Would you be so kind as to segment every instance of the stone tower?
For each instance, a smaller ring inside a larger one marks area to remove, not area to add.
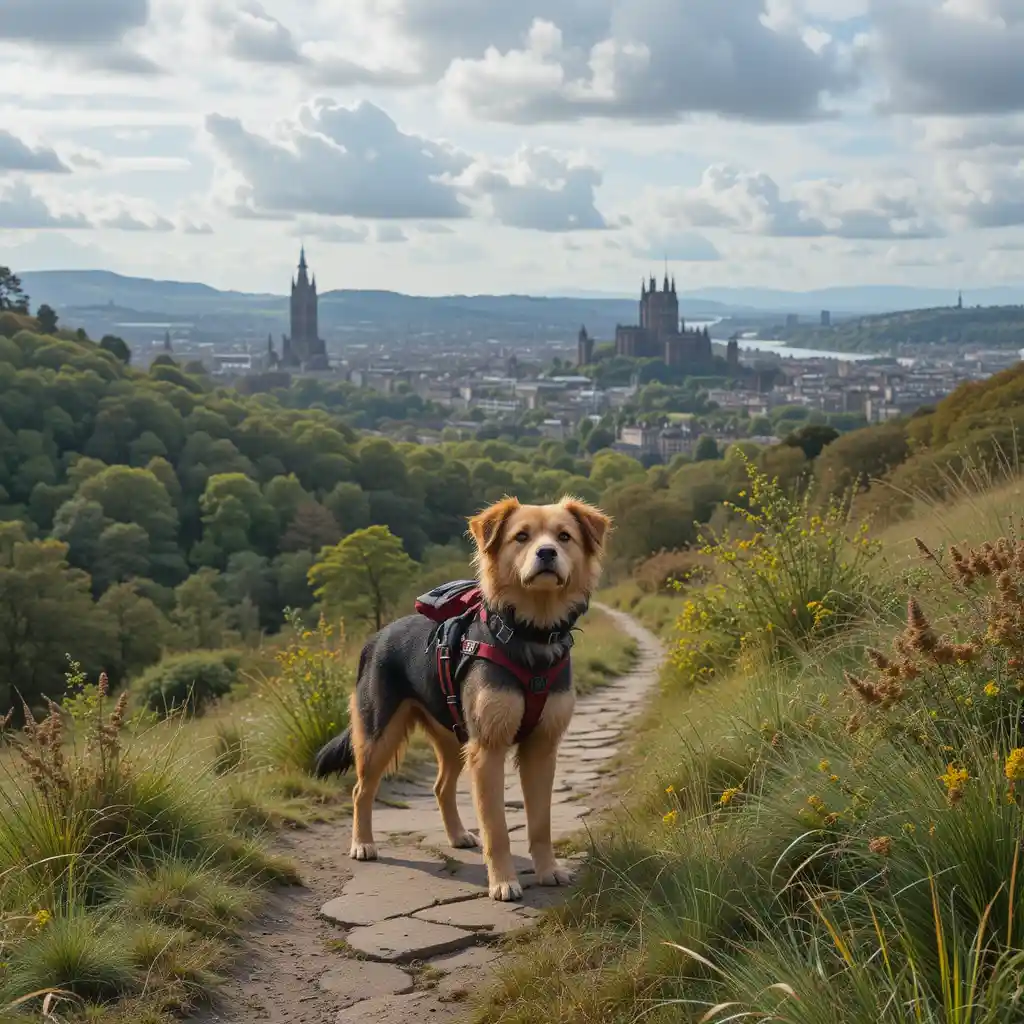
[[[589,336],[585,326],[581,326],[578,336],[577,361],[577,366],[581,367],[589,365],[593,362],[594,345],[594,339]]]
[[[309,369],[327,369],[326,348],[318,333],[318,297],[315,275],[310,279],[303,245],[301,250],[297,277],[292,280],[290,307],[290,336],[285,340],[282,361],[291,366],[299,366]]]

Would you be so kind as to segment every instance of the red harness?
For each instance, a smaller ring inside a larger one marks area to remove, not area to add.
[[[482,641],[462,639],[459,644],[459,652],[464,659],[481,658],[491,662],[510,672],[521,685],[525,702],[524,713],[514,743],[521,743],[533,732],[541,717],[552,685],[569,664],[570,656],[567,651],[555,664],[544,670],[533,669],[515,662],[499,647]],[[486,624],[489,617],[479,589],[461,588],[458,583],[439,588],[417,601],[417,611],[443,623],[472,612]],[[453,659],[451,647],[446,643],[448,632],[443,628],[437,638],[436,651],[437,669],[441,687],[453,722],[453,730],[461,743],[467,742],[468,736],[461,710],[456,678],[459,666],[452,668]],[[510,639],[514,632],[498,619],[500,627],[497,634],[499,641]]]

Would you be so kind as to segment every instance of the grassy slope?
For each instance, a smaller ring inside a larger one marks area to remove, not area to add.
[[[245,925],[258,908],[261,883],[292,880],[301,867],[278,861],[267,852],[275,828],[305,826],[348,812],[349,780],[318,781],[293,767],[276,766],[268,757],[269,740],[277,722],[261,681],[254,680],[200,718],[168,721],[138,730],[122,728],[116,749],[107,738],[106,756],[84,750],[98,723],[107,723],[114,704],[108,697],[102,712],[59,739],[56,761],[49,741],[29,746],[29,756],[42,757],[43,773],[57,785],[34,785],[26,763],[11,745],[0,748],[0,1018],[6,1022],[5,1006],[28,993],[53,986],[70,993],[59,1005],[61,1016],[106,1024],[163,1024],[211,994],[236,949]],[[585,617],[574,654],[576,683],[583,694],[630,670],[637,646],[597,609]],[[432,758],[426,742],[413,740],[403,771],[414,771]],[[38,1020],[39,999],[22,1005],[12,1019]],[[301,662],[299,677],[310,663]]]
[[[703,1018],[716,1001],[740,1000],[731,1012],[756,1011],[749,1019],[778,1019],[809,1024],[863,1024],[914,1019],[898,1002],[908,976],[928,974],[939,947],[950,951],[958,944],[945,933],[936,940],[923,856],[902,909],[921,918],[915,922],[881,921],[887,934],[924,937],[917,947],[887,948],[899,977],[890,991],[868,983],[858,949],[850,949],[850,971],[843,971],[821,917],[810,911],[792,883],[804,855],[813,856],[805,801],[823,794],[826,810],[839,810],[844,798],[819,768],[865,783],[910,816],[902,822],[885,819],[864,826],[911,836],[915,816],[940,827],[954,849],[943,869],[957,872],[973,853],[981,864],[990,858],[986,828],[995,832],[989,808],[977,807],[977,828],[960,831],[936,777],[944,766],[918,774],[918,748],[885,748],[881,764],[871,751],[853,756],[850,742],[831,710],[845,697],[844,669],[859,664],[868,643],[886,647],[900,626],[898,595],[886,614],[790,666],[766,665],[687,692],[667,686],[650,709],[622,773],[621,804],[596,835],[591,865],[572,901],[528,941],[476,1012],[477,1024],[625,1024],[734,1019],[726,1009]],[[915,536],[931,547],[1012,536],[1011,518],[1020,508],[1022,485],[1015,483],[948,507],[934,508],[885,532],[877,571],[896,595],[912,587],[932,612],[951,612],[956,602],[947,589],[923,571]],[[1024,1018],[1006,994],[968,1018],[952,983],[943,1006],[927,1005],[919,1020],[1005,1022]],[[999,877],[976,899],[978,916],[999,891]],[[800,1004],[787,1001],[783,1017],[769,1016],[786,997],[785,984],[799,990]],[[828,926],[863,936],[837,909]],[[718,802],[732,787],[745,787],[725,812]],[[658,599],[646,600],[647,624],[658,624]],[[803,935],[817,927],[822,947],[814,954]],[[859,838],[852,859],[867,854],[869,832]],[[877,914],[891,913],[882,887]],[[771,768],[757,775],[752,766],[766,759]],[[964,977],[972,973],[966,959],[958,968]]]

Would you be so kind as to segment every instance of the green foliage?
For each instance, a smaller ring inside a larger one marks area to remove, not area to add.
[[[416,572],[415,563],[404,551],[400,542],[386,526],[372,526],[351,534],[332,548],[323,549],[320,560],[309,570],[309,579],[316,595],[327,607],[339,611],[347,618],[371,622],[378,631],[386,618],[395,610]]]
[[[344,632],[335,631],[322,617],[314,631],[304,628],[296,614],[292,612],[289,622],[291,637],[288,643],[277,655],[278,671],[273,677],[265,680],[260,688],[260,699],[268,715],[266,751],[275,767],[311,772],[319,749],[347,728],[349,721],[349,703],[355,682],[352,661],[347,650]]]
[[[234,651],[212,652],[198,652],[169,656],[147,670],[132,686],[146,708],[164,715],[183,710],[198,714],[213,702],[229,693],[235,681],[241,657]]]

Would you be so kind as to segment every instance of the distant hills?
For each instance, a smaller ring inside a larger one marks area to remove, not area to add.
[[[161,311],[181,315],[257,307],[281,301],[282,295],[219,290],[200,283],[156,280],[126,276],[107,271],[54,271],[23,272],[22,280],[34,303],[45,302],[57,308],[99,306],[111,303],[122,308]],[[807,291],[736,287],[711,287],[679,292],[684,314],[691,316],[762,312],[816,313],[825,308],[835,313],[878,313],[955,305],[956,290],[880,285],[876,286],[843,286]],[[339,290],[322,293],[324,303],[349,305],[354,311],[379,313],[387,307],[393,311],[418,312],[426,305],[496,312],[504,316],[526,313],[531,319],[552,309],[599,310],[620,309],[625,316],[635,311],[635,300],[630,296],[578,291],[570,294],[536,297],[521,295],[498,295],[423,297],[388,291],[360,290]],[[1010,305],[1024,303],[1024,285],[978,289],[964,294],[965,305]]]

